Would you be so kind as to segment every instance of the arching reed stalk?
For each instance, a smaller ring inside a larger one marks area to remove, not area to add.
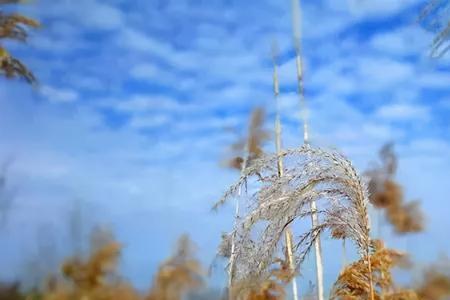
[[[283,160],[280,154],[282,149],[281,136],[282,129],[280,117],[279,98],[279,85],[278,74],[277,55],[277,51],[275,43],[272,50],[273,66],[273,81],[274,97],[276,104],[275,131],[275,136],[276,152],[278,156],[277,167],[279,177],[283,177]],[[289,225],[285,230],[285,246],[287,250],[287,254],[288,258],[290,271],[295,274],[295,262],[293,252],[293,241],[292,232]],[[295,275],[293,275],[292,280],[293,299],[298,300],[298,289],[296,280]]]
[[[254,159],[262,155],[263,151],[261,145],[268,137],[268,133],[263,129],[264,117],[264,110],[261,108],[257,108],[252,112],[249,124],[247,137],[241,140],[232,145],[233,150],[241,152],[228,161],[227,165],[232,168],[240,170],[241,175],[248,163]],[[228,271],[229,275],[228,280],[228,288],[230,292],[233,282],[233,271],[235,262],[234,258],[235,240],[234,234],[230,236],[224,236],[224,240],[222,243],[222,250],[221,256],[229,257]],[[235,207],[235,217],[234,215],[235,224],[239,218],[240,210],[240,205],[239,201],[242,191],[241,187],[238,192],[239,197],[236,198]]]
[[[366,187],[353,167],[350,161],[338,153],[305,145],[297,149],[280,151],[279,155],[265,156],[255,160],[244,171],[241,177],[236,184],[232,185],[216,205],[219,206],[234,197],[240,187],[253,178],[261,184],[261,188],[248,198],[249,208],[249,213],[239,221],[232,234],[236,236],[235,267],[233,275],[236,280],[259,281],[267,278],[269,269],[273,261],[273,255],[277,250],[280,239],[288,226],[295,220],[310,217],[312,213],[310,207],[311,201],[323,201],[323,209],[316,211],[319,223],[301,236],[295,243],[296,270],[304,260],[306,255],[314,246],[315,242],[324,230],[338,230],[347,238],[355,242],[359,250],[362,259],[368,261],[369,274],[372,273],[370,263],[370,234],[369,220],[367,211],[368,195]],[[284,160],[284,173],[282,177],[278,176],[277,163],[280,157]],[[256,230],[262,229],[260,235]]]
[[[301,110],[301,114],[303,121],[303,130],[304,144],[309,144],[309,138],[308,115],[304,90],[303,71],[303,62],[301,54],[301,13],[299,0],[292,0],[293,24],[293,35],[296,54],[296,65],[298,89],[297,90],[299,97]],[[322,254],[320,236],[314,242],[316,265],[317,287],[317,300],[324,300],[323,265]],[[317,206],[314,199],[310,204],[311,214],[311,220],[313,228],[318,225],[317,212]]]

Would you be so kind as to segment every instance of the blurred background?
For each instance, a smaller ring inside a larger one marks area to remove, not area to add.
[[[265,129],[273,128],[275,105],[273,98],[271,45],[275,40],[279,49],[281,104],[284,147],[297,147],[303,143],[298,101],[290,1],[267,0],[255,1],[219,0],[59,0],[55,1],[39,0],[21,4],[8,4],[1,7],[4,12],[17,12],[38,20],[42,27],[31,31],[27,44],[6,41],[1,43],[34,73],[39,83],[33,87],[20,80],[0,79],[0,282],[21,281],[27,288],[39,285],[42,278],[56,271],[67,256],[89,252],[89,236],[94,228],[108,228],[123,246],[119,272],[138,289],[147,290],[159,265],[171,252],[179,237],[186,232],[196,245],[196,255],[205,267],[213,262],[222,232],[231,230],[233,222],[232,204],[213,214],[211,208],[228,186],[238,178],[240,172],[226,167],[224,162],[230,155],[230,145],[245,136],[249,117],[255,107],[260,106],[266,109]],[[419,0],[305,0],[302,4],[301,26],[306,98],[308,102],[312,144],[337,149],[350,158],[362,174],[379,162],[379,149],[392,141],[399,161],[395,179],[403,188],[406,201],[419,199],[425,218],[425,230],[419,233],[398,235],[380,215],[373,212],[373,234],[382,236],[390,247],[409,252],[418,264],[426,264],[450,253],[449,185],[450,155],[450,54],[437,58],[430,53],[437,26],[446,22],[429,24],[419,17],[427,3]],[[328,287],[333,283],[341,267],[341,257],[335,254],[339,246],[324,237],[325,282]],[[219,262],[208,281],[211,288],[220,290],[226,283],[224,265]],[[308,259],[304,276],[313,281],[313,260]],[[273,151],[273,141],[264,143],[264,151]],[[399,280],[407,282],[407,276],[399,275]],[[300,284],[307,288],[308,279]]]

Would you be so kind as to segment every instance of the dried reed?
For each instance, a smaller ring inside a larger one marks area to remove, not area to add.
[[[394,179],[398,164],[397,157],[393,149],[393,144],[386,144],[380,151],[380,158],[381,164],[366,172],[366,176],[370,179],[369,182],[370,201],[376,208],[384,210],[387,220],[393,225],[395,232],[402,234],[422,231],[424,227],[424,218],[418,201],[414,201],[405,203],[401,186],[396,183]]]
[[[348,300],[357,299],[369,299],[371,291],[369,283],[372,278],[375,289],[374,294],[374,299],[393,299],[414,300],[419,299],[414,291],[410,290],[403,290],[394,288],[393,278],[390,270],[401,261],[404,254],[394,250],[386,249],[381,241],[375,240],[372,244],[372,251],[369,262],[364,258],[348,266],[342,271],[333,287],[330,299],[344,299]],[[371,274],[367,266],[368,262],[369,263],[371,264]]]
[[[240,280],[251,280],[260,281],[266,278],[280,239],[286,227],[296,219],[310,217],[312,213],[309,206],[311,201],[325,199],[324,209],[316,212],[318,216],[322,215],[322,222],[300,237],[296,244],[296,269],[302,263],[306,255],[313,246],[315,241],[325,229],[337,229],[342,230],[346,237],[354,241],[357,245],[362,257],[370,259],[369,254],[370,239],[369,234],[369,222],[367,212],[368,195],[365,186],[349,161],[338,153],[305,145],[298,149],[282,151],[279,155],[265,156],[254,161],[252,165],[246,168],[241,177],[236,184],[232,185],[215,206],[219,206],[234,196],[239,188],[253,177],[261,184],[261,188],[251,196],[248,202],[250,211],[239,223],[232,233],[237,236],[236,263],[235,277]],[[289,162],[284,167],[284,176],[279,177],[276,165],[280,157]],[[261,235],[256,238],[252,237],[252,232],[257,224],[265,224]]]
[[[28,33],[27,28],[37,28],[41,25],[36,20],[17,14],[5,14],[0,9],[0,39],[10,39],[22,42],[26,42],[28,38]],[[10,54],[5,48],[0,45],[0,70],[7,78],[20,77],[24,78],[27,82],[32,84],[36,83],[36,79],[32,72],[30,72],[22,62],[10,55]],[[20,1],[2,1],[0,4],[18,3]]]
[[[181,300],[186,293],[201,286],[203,273],[201,266],[193,257],[193,247],[191,242],[187,236],[182,236],[179,241],[176,251],[173,256],[161,265],[157,274],[155,277],[154,282],[149,294],[146,298],[146,300]]]

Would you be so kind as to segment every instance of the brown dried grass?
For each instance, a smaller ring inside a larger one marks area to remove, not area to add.
[[[28,38],[28,29],[32,28],[34,29],[40,26],[39,22],[31,18],[18,14],[5,14],[0,9],[0,39],[10,39],[22,42],[26,42]],[[33,84],[36,83],[36,79],[32,72],[28,70],[26,66],[19,60],[15,58],[0,44],[0,73],[2,73],[8,78],[20,77],[24,79],[29,83]],[[20,1],[2,1],[0,4],[18,3]]]
[[[384,210],[386,218],[393,227],[396,232],[402,234],[418,232],[424,230],[424,218],[421,210],[419,201],[411,201],[406,203],[404,199],[402,188],[394,179],[398,163],[397,157],[393,150],[393,144],[387,144],[381,149],[380,154],[381,165],[380,165],[365,173],[370,179],[369,183],[370,201],[376,208]]]
[[[161,265],[156,275],[151,289],[149,295],[144,299],[149,300],[180,300],[187,293],[192,290],[199,288],[202,284],[203,271],[200,265],[193,257],[193,248],[192,244],[187,236],[182,236],[178,243],[177,249],[174,255]]]
[[[394,288],[394,284],[391,272],[391,269],[402,261],[404,254],[390,249],[385,248],[381,241],[377,240],[372,242],[372,248],[373,252],[370,256],[370,260],[363,258],[347,266],[340,274],[333,287],[330,299],[356,300],[357,299],[370,299],[370,277],[372,277],[374,288],[374,299],[389,299],[393,300],[395,299],[414,300],[418,298],[415,292],[411,290],[403,290]],[[369,274],[368,263],[371,267],[372,274]]]

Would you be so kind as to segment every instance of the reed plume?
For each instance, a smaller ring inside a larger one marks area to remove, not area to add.
[[[28,28],[37,28],[41,25],[36,20],[19,14],[5,14],[0,9],[0,39],[9,39],[21,42],[26,42],[28,38]],[[19,60],[15,58],[0,44],[0,73],[2,73],[8,78],[20,77],[26,80],[27,82],[32,84],[36,83],[36,79],[32,72],[28,70],[26,66]],[[2,1],[0,4],[18,3],[20,1]]]
[[[188,236],[184,235],[179,239],[176,251],[172,257],[171,257],[161,265],[156,275],[151,289],[149,294],[146,298],[146,300],[181,300],[186,293],[201,286],[203,273],[200,265],[193,257],[193,246]]]
[[[293,279],[294,275],[291,268],[289,256],[287,252],[287,248],[285,248],[285,254],[284,259],[278,258],[274,259],[273,267],[270,271],[270,276],[262,281],[246,280],[242,280],[234,283],[230,292],[231,299],[240,300],[284,300],[286,296],[285,291],[285,286]]]
[[[256,107],[251,113],[251,115],[248,124],[247,136],[241,138],[231,145],[231,151],[232,157],[225,162],[227,167],[241,171],[244,166],[244,161],[253,159],[261,156],[263,153],[262,145],[268,139],[270,135],[268,131],[264,129],[265,113],[264,109],[261,107]]]
[[[219,206],[233,198],[240,187],[253,177],[262,187],[248,198],[249,212],[237,225],[232,233],[236,236],[236,268],[234,276],[239,280],[251,280],[260,281],[268,277],[268,271],[273,261],[273,257],[277,250],[280,239],[286,228],[296,219],[300,219],[311,216],[310,201],[325,200],[323,209],[316,211],[317,215],[322,217],[322,222],[301,236],[295,243],[296,270],[303,261],[322,232],[327,229],[333,230],[337,228],[343,231],[346,237],[354,241],[358,247],[362,257],[368,257],[370,244],[370,231],[367,210],[368,197],[365,185],[349,161],[338,153],[305,145],[298,149],[280,151],[279,155],[268,155],[256,160],[246,168],[237,183],[232,185],[216,205]],[[276,165],[280,157],[286,162],[284,166],[284,175],[280,178]],[[261,234],[255,238],[253,232],[257,225],[263,227]]]
[[[108,235],[98,232],[91,240],[91,255],[85,259],[78,257],[68,259],[62,266],[63,281],[58,281],[56,276],[49,281],[42,297],[45,300],[69,300],[73,299],[114,300],[136,300],[140,299],[139,294],[127,283],[121,280],[117,274],[117,264],[120,254],[121,246],[113,239],[112,235]],[[101,240],[96,239],[101,237]]]
[[[394,179],[398,164],[398,160],[393,148],[393,144],[387,144],[382,147],[379,153],[381,164],[366,172],[366,175],[369,179],[370,202],[377,208],[385,211],[385,215],[388,221],[393,225],[394,229],[397,233],[403,234],[422,231],[424,227],[424,218],[418,201],[412,201],[405,204],[402,188]]]
[[[363,258],[345,268],[340,274],[333,287],[330,299],[343,299],[347,300],[366,299],[370,299],[371,288],[369,283],[372,277],[374,288],[374,299],[407,300],[414,300],[419,299],[416,293],[412,290],[395,289],[391,271],[392,268],[401,262],[404,254],[396,251],[385,248],[383,243],[379,240],[374,240],[371,245],[372,249],[370,256],[370,262]],[[371,263],[371,273],[368,272],[367,263]]]

